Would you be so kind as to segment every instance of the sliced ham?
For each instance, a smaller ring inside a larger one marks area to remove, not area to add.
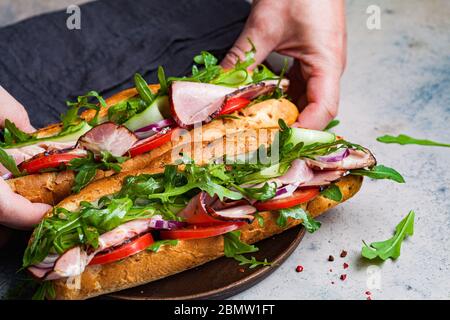
[[[66,252],[57,260],[53,269],[46,277],[45,280],[53,280],[80,275],[84,270],[90,259],[85,251],[78,246],[70,249]]]
[[[53,267],[47,268],[40,268],[35,266],[31,266],[27,268],[28,272],[34,277],[38,279],[42,279],[43,278],[49,273],[53,270]]]
[[[340,170],[336,170],[332,171],[314,171],[314,177],[310,180],[306,182],[301,184],[300,187],[313,186],[323,186],[328,185],[333,182],[340,179],[342,177],[343,177],[346,171]]]
[[[299,159],[295,159],[291,164],[291,166],[285,174],[277,179],[284,185],[289,184],[299,183],[300,184],[308,181],[312,179],[314,175],[313,170],[308,167],[307,163],[303,160]]]
[[[108,122],[95,127],[79,138],[77,145],[81,148],[92,151],[94,154],[99,155],[103,151],[110,152],[113,156],[118,157],[124,155],[138,140],[135,134],[128,130],[126,127],[115,124],[111,122]]]
[[[200,124],[209,122],[218,115],[228,99],[237,98],[243,98],[251,100],[263,95],[273,92],[276,88],[276,84],[269,84],[261,83],[249,85],[238,89],[215,85],[202,83],[181,81],[176,81],[172,83],[170,90],[170,99],[172,116],[181,128],[189,128],[198,123]]]
[[[309,167],[315,170],[346,170],[359,169],[373,166],[376,164],[376,160],[372,154],[367,150],[365,152],[358,150],[353,150],[349,150],[349,155],[340,161],[332,162],[328,162],[310,159],[305,160]]]
[[[245,221],[251,223],[254,219],[253,215],[257,210],[254,206],[248,205],[242,205],[231,207],[225,209],[217,210],[211,207],[208,208],[208,213],[214,218],[218,220],[231,221]]]
[[[236,90],[233,88],[210,84],[196,82],[178,81],[174,81],[170,88],[171,111],[174,119],[181,127],[188,127],[198,122],[206,122],[216,115],[220,111],[214,103]]]

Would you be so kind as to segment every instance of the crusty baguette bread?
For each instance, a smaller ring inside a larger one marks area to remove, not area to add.
[[[58,280],[54,282],[57,299],[84,299],[144,284],[175,274],[211,261],[224,255],[224,243],[223,236],[217,236],[212,238],[191,240],[180,240],[176,246],[164,246],[157,252],[143,251],[135,255],[117,262],[103,265],[88,266],[82,275],[76,278]],[[301,223],[301,221],[289,218],[286,228],[280,228],[276,223],[277,213],[265,212],[261,214],[265,222],[261,227],[256,219],[252,224],[242,227],[241,240],[247,243],[251,244],[272,236]],[[107,185],[101,180],[92,184],[82,191],[80,195],[73,195],[59,205],[72,211],[77,208],[81,200],[92,201],[102,195],[120,190],[121,180],[119,176],[114,176]],[[337,184],[343,195],[343,201],[347,200],[359,191],[362,184],[362,177],[350,175],[342,178]],[[338,204],[338,202],[319,196],[302,206],[314,217],[319,215]]]
[[[220,139],[226,135],[236,140],[235,144],[247,152],[255,150],[259,145],[258,139],[250,137],[253,129],[255,133],[259,129],[273,129],[278,128],[278,119],[282,119],[289,125],[293,124],[298,116],[298,111],[296,106],[286,99],[271,99],[250,106],[234,113],[231,117],[219,118],[203,126],[201,131],[195,129],[177,139],[171,141],[145,154],[139,155],[128,160],[122,164],[122,173],[150,166],[161,166],[171,163],[171,150],[187,145],[188,141],[192,142],[192,150],[202,152],[203,156],[192,156],[197,163],[202,164],[201,159],[212,159],[212,153],[217,157],[221,157],[220,148]],[[13,191],[23,196],[33,202],[39,202],[54,205],[69,195],[74,182],[74,171],[51,172],[29,175],[13,179],[7,181]],[[136,94],[135,89],[129,89],[107,100],[109,106]],[[98,170],[95,180],[113,175],[115,172]],[[239,135],[246,131],[249,141]],[[188,154],[186,147],[179,150]],[[274,130],[270,130],[268,134],[273,136]],[[89,114],[83,113],[85,117],[89,119]],[[242,144],[237,140],[246,142]],[[158,163],[157,158],[162,158]],[[239,154],[235,152],[231,154]]]

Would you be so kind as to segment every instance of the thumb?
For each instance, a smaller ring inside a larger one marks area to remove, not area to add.
[[[257,65],[263,62],[266,58],[274,49],[277,43],[270,38],[264,36],[266,30],[259,30],[258,25],[261,26],[261,23],[255,25],[250,17],[243,31],[221,63],[222,68],[233,68],[237,61],[245,59],[245,53],[252,49],[252,42],[256,48],[255,63],[248,69],[253,69]]]
[[[36,130],[31,124],[27,113],[25,109],[20,102],[19,102],[12,96],[0,85],[0,127],[3,127],[6,119],[8,119],[14,123],[18,128],[28,133],[34,132]]]
[[[40,221],[47,211],[53,207],[49,205],[40,203],[32,203],[27,199],[13,192],[2,178],[0,178],[0,223],[7,226],[17,229],[30,229]]]
[[[301,113],[295,126],[311,129],[321,130],[337,115],[339,100],[340,80],[340,76],[336,76],[324,73],[312,76],[307,81],[307,86],[306,97],[308,103],[305,108]]]

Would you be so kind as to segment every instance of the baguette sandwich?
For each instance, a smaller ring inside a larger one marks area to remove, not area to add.
[[[301,224],[311,233],[321,226],[314,218],[351,197],[360,189],[364,175],[379,179],[390,178],[385,167],[381,173],[372,154],[366,149],[327,132],[289,127],[280,119],[280,131],[269,138],[270,142],[255,151],[247,150],[246,143],[229,146],[223,157],[217,157],[208,152],[197,154],[191,150],[186,150],[175,159],[169,159],[169,152],[153,160],[165,165],[165,169],[151,162],[146,168],[122,173],[93,182],[77,194],[71,195],[53,208],[36,228],[24,254],[23,265],[42,285],[46,297],[59,299],[84,299],[140,285],[181,272],[225,255],[253,267],[270,267],[270,261],[258,261],[250,256],[257,248],[254,243],[282,232],[288,228]],[[197,165],[199,157],[203,159],[204,165]]]
[[[173,77],[166,78],[161,67],[158,72],[159,84],[149,86],[139,74],[134,75],[135,87],[119,93],[105,100],[97,93],[93,91],[73,102],[68,102],[69,110],[61,117],[62,122],[29,134],[22,132],[10,121],[5,122],[4,138],[0,143],[0,172],[7,181],[13,191],[32,201],[54,205],[72,193],[76,193],[93,181],[121,172],[131,171],[146,167],[155,159],[175,148],[188,144],[207,145],[218,139],[244,131],[278,127],[278,119],[283,119],[289,126],[296,121],[298,114],[297,108],[283,97],[283,92],[287,87],[288,81],[277,76],[262,65],[252,72],[246,70],[252,64],[254,51],[247,53],[246,61],[238,61],[233,69],[225,70],[218,65],[215,57],[206,52],[194,58],[196,64],[190,77],[177,78]],[[87,109],[79,115],[81,109]]]

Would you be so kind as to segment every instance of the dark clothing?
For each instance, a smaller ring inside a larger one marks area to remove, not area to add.
[[[33,126],[40,127],[59,121],[59,117],[66,109],[65,101],[92,90],[98,91],[105,97],[124,89],[133,86],[132,77],[135,72],[142,73],[148,82],[156,82],[156,70],[159,65],[163,65],[168,75],[184,75],[189,73],[193,56],[204,50],[223,56],[239,35],[250,9],[249,4],[242,0],[101,0],[81,6],[81,30],[69,30],[65,24],[70,15],[65,10],[40,16],[0,29],[0,84],[25,106],[29,113]]]

